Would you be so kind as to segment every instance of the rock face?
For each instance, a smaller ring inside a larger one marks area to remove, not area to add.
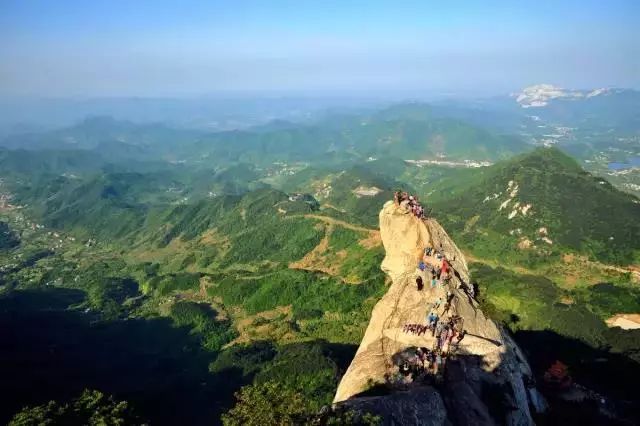
[[[532,386],[530,368],[523,355],[512,339],[480,310],[476,301],[471,298],[464,289],[469,282],[468,268],[463,255],[441,226],[433,219],[419,220],[402,207],[395,206],[390,200],[380,212],[380,233],[387,254],[381,268],[393,280],[390,288],[373,310],[370,322],[356,355],[341,381],[334,399],[336,409],[357,409],[381,415],[386,424],[528,425],[533,423],[529,405],[543,409],[544,402]],[[449,347],[444,372],[432,377],[428,374],[405,377],[398,374],[399,365],[419,347],[434,348],[436,340],[429,331],[420,335],[406,333],[402,328],[407,324],[426,324],[426,317],[437,299],[446,299],[447,290],[455,295],[450,307],[445,313],[442,307],[435,309],[442,321],[454,315],[462,317],[462,327],[468,333],[460,343]],[[455,272],[448,284],[431,285],[431,274],[426,275],[417,268],[426,247],[438,248],[449,260]],[[417,291],[416,276],[422,276],[425,285],[423,290]]]

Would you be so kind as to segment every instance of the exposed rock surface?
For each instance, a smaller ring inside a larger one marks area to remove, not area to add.
[[[619,91],[619,90],[608,88],[601,88],[588,91],[576,90],[570,90],[548,84],[540,84],[524,88],[522,92],[511,95],[516,97],[516,101],[524,108],[539,107],[545,107],[552,101],[557,99],[574,100],[588,99],[595,97],[608,95]]]
[[[380,233],[387,254],[381,266],[393,281],[389,290],[375,306],[370,322],[356,355],[338,387],[334,401],[337,407],[358,409],[381,415],[386,424],[426,424],[489,425],[494,424],[527,425],[533,423],[528,404],[545,406],[530,381],[531,370],[519,349],[506,333],[483,314],[476,303],[463,288],[469,281],[467,265],[463,255],[441,226],[434,219],[420,220],[403,208],[396,206],[390,200],[380,213]],[[450,350],[444,373],[437,381],[428,376],[398,382],[398,364],[417,347],[434,348],[436,339],[428,332],[421,336],[402,331],[405,324],[426,324],[426,317],[437,298],[446,298],[446,291],[451,291],[455,296],[448,312],[439,309],[440,318],[445,319],[452,315],[460,315],[463,320],[463,327],[468,333],[458,346]],[[441,249],[456,272],[448,284],[432,287],[428,276],[417,268],[426,247]],[[424,278],[425,288],[418,292],[415,279],[419,274]]]

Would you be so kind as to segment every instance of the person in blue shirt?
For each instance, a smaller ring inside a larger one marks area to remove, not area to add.
[[[434,312],[430,312],[428,316],[427,317],[427,321],[429,326],[431,327],[431,326],[436,320],[437,316]]]

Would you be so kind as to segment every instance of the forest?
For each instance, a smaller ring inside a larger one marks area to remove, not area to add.
[[[49,421],[53,424],[266,424],[270,423],[379,424],[378,417],[345,412],[321,417],[360,342],[374,306],[386,290],[387,279],[379,267],[385,254],[377,229],[379,210],[399,188],[416,194],[472,261],[472,279],[479,285],[482,309],[511,331],[541,376],[551,361],[544,351],[553,343],[555,357],[567,360],[577,381],[623,401],[635,401],[631,379],[638,372],[639,331],[608,327],[606,321],[615,315],[638,313],[640,296],[632,267],[640,260],[639,200],[586,170],[557,148],[540,148],[512,157],[526,148],[505,137],[434,116],[430,108],[412,105],[393,108],[360,119],[343,119],[309,128],[290,127],[205,135],[192,144],[174,143],[195,133],[109,121],[87,122],[52,135],[34,135],[29,149],[0,149],[2,169],[0,224],[0,371],[4,398],[0,421],[21,426]],[[462,152],[459,139],[486,146],[476,160],[508,158],[480,168],[422,167],[399,159],[410,152],[420,156],[439,146],[433,131]],[[103,143],[110,133],[122,137],[123,133],[141,142],[124,147]],[[343,154],[327,153],[325,144],[336,137]],[[69,131],[82,141],[71,149],[63,145]],[[420,155],[418,149],[422,137],[432,141]],[[274,160],[283,149],[291,156]],[[185,163],[168,160],[184,154]],[[386,150],[389,140],[400,150]]]

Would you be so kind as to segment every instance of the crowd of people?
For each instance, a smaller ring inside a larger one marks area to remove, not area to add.
[[[454,276],[459,279],[458,289],[467,294],[471,304],[477,293],[475,285],[465,283],[450,262],[440,244],[439,248],[426,247],[418,264],[418,269],[415,280],[417,290],[423,292],[425,288],[442,293],[427,309],[426,323],[408,323],[403,326],[402,332],[431,338],[433,343],[417,349],[413,355],[405,356],[398,365],[399,375],[407,377],[411,375],[414,379],[425,374],[442,374],[448,357],[454,355],[467,333],[463,326],[463,318],[456,314],[456,310],[451,310],[458,293],[451,287],[451,281]],[[394,203],[398,206],[410,210],[413,215],[420,219],[424,218],[424,209],[419,202],[417,197],[397,190],[394,194]]]
[[[419,336],[425,334],[427,330],[430,330],[430,327],[426,325],[422,324],[417,324],[413,323],[415,324],[405,324],[403,328],[403,332],[413,334],[415,334]]]
[[[448,355],[425,347],[418,347],[412,356],[405,358],[398,368],[401,375],[406,377],[410,375],[417,377],[432,375],[434,377],[439,377],[439,373],[442,373]]]
[[[410,210],[414,215],[420,219],[424,218],[425,211],[423,207],[418,200],[418,197],[403,191],[394,191],[394,202],[397,206],[401,206],[406,208]]]
[[[442,254],[440,250],[435,250],[432,248],[426,248],[424,252],[424,257],[418,264],[418,269],[422,272],[426,272],[430,277],[431,288],[436,287],[438,281],[442,281],[444,283],[448,283],[451,278],[452,272],[452,268],[447,258]],[[433,258],[436,262],[428,262],[426,258]],[[434,267],[433,263],[437,263]]]
[[[436,292],[437,297],[427,308],[426,323],[407,323],[402,328],[402,332],[416,335],[426,340],[431,339],[432,344],[419,347],[414,351],[410,350],[401,357],[400,361],[395,362],[398,368],[397,373],[402,382],[406,383],[421,377],[428,379],[441,379],[448,358],[455,355],[468,332],[464,328],[464,319],[457,314],[455,299],[461,294],[466,294],[472,306],[477,293],[476,284],[467,284],[456,270],[440,244],[438,248],[432,247],[426,247],[418,263],[415,280],[416,287],[419,292],[428,291]],[[396,191],[393,196],[395,205],[409,211],[419,219],[424,219],[425,211],[417,197],[406,192]],[[451,281],[456,276],[458,282],[457,291],[452,288]]]

